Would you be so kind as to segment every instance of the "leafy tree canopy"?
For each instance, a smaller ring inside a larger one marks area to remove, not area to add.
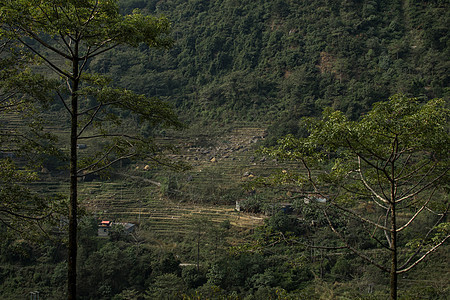
[[[449,225],[446,219],[449,207],[448,198],[449,145],[450,139],[448,132],[449,111],[443,99],[435,99],[425,102],[402,95],[394,95],[387,101],[374,104],[373,109],[357,121],[351,121],[341,112],[330,109],[325,110],[322,119],[308,119],[309,133],[306,138],[296,138],[289,136],[280,140],[277,147],[264,149],[266,153],[279,159],[299,161],[304,168],[273,176],[275,185],[290,185],[293,191],[308,199],[326,201],[311,201],[311,205],[319,205],[331,229],[339,237],[346,247],[391,275],[391,298],[396,299],[397,275],[410,270],[450,238]],[[343,226],[328,214],[332,210],[336,210],[351,219],[357,220],[368,232],[367,236],[377,242],[379,246],[388,250],[387,254],[391,255],[391,267],[384,265],[357,249],[358,245],[351,245],[346,238],[349,224]],[[405,242],[403,238],[414,226],[420,226],[420,216],[426,216],[430,230]],[[372,228],[374,233],[370,234],[368,228]],[[376,232],[383,233],[377,236]]]

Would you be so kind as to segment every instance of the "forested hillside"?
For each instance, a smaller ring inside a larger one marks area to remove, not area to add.
[[[448,299],[450,285],[449,262],[449,137],[450,2],[446,0],[342,0],[297,1],[293,0],[127,0],[0,1],[0,78],[0,299],[108,299],[119,300],[174,299]],[[70,249],[75,250],[77,261],[70,266]],[[69,206],[78,208],[78,216],[68,213]]]
[[[369,109],[372,103],[385,99],[396,92],[427,98],[448,97],[449,39],[448,22],[450,14],[447,1],[290,1],[286,0],[268,1],[208,1],[196,0],[188,1],[124,0],[119,3],[124,13],[128,13],[137,7],[146,13],[167,15],[172,22],[175,45],[169,52],[154,52],[144,47],[131,51],[116,50],[90,64],[92,70],[112,76],[116,84],[145,94],[166,97],[175,104],[187,122],[209,121],[227,122],[238,120],[278,121],[280,129],[276,133],[296,132],[299,117],[319,114],[326,105],[344,111],[349,117],[356,118]]]

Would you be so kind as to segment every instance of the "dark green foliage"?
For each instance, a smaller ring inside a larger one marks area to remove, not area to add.
[[[293,265],[292,257],[282,255],[278,256],[274,254],[275,249],[271,249],[268,253],[264,255],[253,253],[241,253],[235,256],[229,256],[212,265],[207,275],[209,285],[218,286],[227,291],[236,291],[243,295],[254,296],[261,295],[266,293],[271,294],[282,290],[291,292],[304,287],[314,278],[309,268],[305,266],[297,266]]]
[[[220,225],[221,228],[227,230],[231,229],[231,224],[229,220],[224,220]]]
[[[248,279],[252,278],[256,274],[263,272],[265,265],[264,258],[260,255],[256,255],[244,253],[236,257],[229,257],[225,258],[213,265],[207,275],[208,283],[219,286],[228,290],[238,290],[244,288],[248,288],[252,286]]]
[[[144,13],[165,14],[172,23],[175,46],[169,51],[155,51],[143,44],[132,50],[119,47],[93,59],[88,66],[91,72],[111,76],[113,88],[103,88],[94,94],[104,99],[116,98],[121,87],[149,97],[146,101],[129,93],[121,107],[107,108],[102,116],[106,130],[118,124],[127,132],[140,133],[146,138],[165,133],[153,124],[145,124],[131,113],[143,110],[148,118],[155,107],[154,96],[170,101],[199,134],[196,147],[215,147],[207,135],[211,130],[207,124],[231,124],[235,121],[260,121],[269,127],[265,145],[273,146],[278,138],[290,133],[299,138],[307,138],[308,128],[300,118],[319,115],[324,107],[338,109],[351,120],[356,120],[368,112],[374,103],[398,92],[425,98],[442,97],[448,102],[448,22],[449,16],[448,1],[301,1],[279,0],[275,1],[122,0],[118,3],[122,12],[129,15],[137,7]],[[385,275],[354,256],[345,255],[341,248],[343,243],[327,230],[328,223],[321,206],[308,204],[301,197],[293,201],[294,215],[285,215],[268,202],[281,197],[259,191],[247,197],[240,205],[245,212],[271,214],[264,226],[234,235],[238,229],[232,220],[219,225],[202,221],[198,227],[182,228],[190,233],[170,241],[153,240],[135,244],[118,232],[109,239],[97,239],[95,219],[81,219],[79,225],[79,286],[81,299],[175,299],[185,297],[191,299],[387,299]],[[56,241],[37,246],[28,241],[6,238],[1,243],[0,291],[6,299],[26,299],[29,291],[39,289],[43,298],[63,299],[67,273],[63,243]],[[246,196],[217,171],[204,168],[204,176],[168,175],[166,180],[161,180],[161,195],[172,200],[230,204]],[[433,264],[420,265],[403,279],[399,288],[401,299],[444,299],[448,293],[448,246],[444,245],[442,251],[432,257]],[[382,248],[372,237],[385,241],[384,233],[367,227],[357,228],[358,221],[330,209],[328,215],[334,227],[342,232],[349,244],[385,263],[387,258],[380,253]],[[398,255],[403,260],[423,243],[433,241],[420,239],[435,222],[435,216],[416,217],[417,227],[405,229],[399,243],[406,250]],[[376,220],[377,210],[370,206],[355,206],[355,196],[342,203]],[[53,173],[62,165],[46,153],[43,165]],[[95,75],[86,82],[84,92],[94,92],[102,78]],[[100,103],[88,96],[83,108],[90,108]],[[180,262],[195,262],[198,257],[200,266],[179,267]],[[341,131],[337,128],[332,141],[342,140]],[[1,174],[8,174],[7,160],[3,160]],[[426,126],[419,117],[412,129]],[[429,135],[427,140],[442,140],[442,135]],[[103,140],[89,149],[109,146]],[[442,228],[432,236],[438,238],[448,229]],[[223,179],[226,183],[219,188],[212,183]],[[433,154],[448,155],[445,147]],[[64,106],[53,104],[51,110],[62,110]],[[413,206],[405,210],[406,215],[418,208]],[[201,180],[204,186],[201,190],[194,189]],[[162,105],[159,112],[164,113],[169,106]],[[146,234],[151,235],[153,227],[148,225]],[[328,250],[317,248],[322,246],[338,247]],[[327,185],[335,178],[323,178]],[[37,89],[36,94],[43,95],[44,90]],[[158,247],[158,251],[150,249],[148,245]],[[144,176],[154,179],[148,171]],[[123,119],[122,124],[112,113]]]
[[[449,167],[449,140],[448,127],[449,111],[443,98],[424,101],[398,94],[385,101],[374,104],[373,109],[357,121],[351,121],[342,112],[329,109],[324,110],[322,119],[309,119],[309,136],[296,139],[291,135],[279,140],[278,146],[262,151],[278,159],[298,162],[300,171],[292,170],[276,174],[266,182],[288,189],[297,194],[296,198],[303,198],[305,206],[299,201],[300,208],[314,207],[323,214],[325,222],[346,248],[390,275],[391,299],[397,299],[398,275],[410,271],[442,245],[450,238],[447,218],[448,204],[445,200],[448,196],[447,182]],[[335,267],[344,277],[350,274],[350,266],[342,259]],[[423,218],[430,220],[425,233],[421,227]],[[366,249],[381,250],[372,253]],[[390,263],[385,262],[390,255]]]
[[[156,274],[160,275],[168,273],[173,273],[177,275],[181,275],[180,261],[175,257],[173,253],[165,253],[161,258],[153,263],[153,267],[155,274]]]
[[[277,232],[280,232],[285,233],[290,232],[295,234],[299,234],[302,233],[302,228],[301,223],[297,218],[296,216],[291,216],[282,211],[279,211],[269,218],[265,220],[265,224],[273,230]]]
[[[70,150],[68,224],[69,229],[68,266],[68,299],[77,299],[77,262],[78,178],[102,171],[120,160],[156,152],[165,147],[156,147],[152,141],[136,134],[135,130],[123,125],[123,119],[128,118],[132,128],[143,121],[154,127],[159,125],[166,126],[181,127],[181,123],[169,105],[154,97],[148,97],[134,93],[127,89],[111,87],[109,79],[87,71],[87,67],[93,59],[119,46],[137,47],[144,43],[147,48],[168,49],[172,44],[172,39],[168,35],[170,31],[170,23],[165,17],[159,18],[141,14],[137,9],[127,15],[120,15],[117,1],[26,1],[2,1],[0,7],[0,37],[5,41],[11,41],[13,49],[26,49],[30,55],[38,57],[52,72],[35,70],[36,74],[41,74],[48,78],[58,78],[59,86],[51,89],[58,97],[66,111],[66,117],[70,124],[70,133],[66,133],[66,145]],[[84,157],[78,154],[79,141],[89,140],[102,148],[99,152]],[[115,284],[100,287],[101,294],[106,297],[114,292]],[[34,61],[31,64],[36,70],[39,62]]]
[[[27,55],[20,49],[14,48],[14,42],[4,38],[0,42],[0,219],[2,226],[7,226],[8,230],[1,230],[2,237],[7,234],[18,234],[28,238],[36,238],[36,230],[50,219],[59,207],[59,198],[39,194],[30,189],[28,184],[38,179],[38,171],[42,169],[43,163],[50,155],[55,163],[64,156],[53,146],[57,139],[54,135],[43,130],[44,126],[49,124],[40,111],[48,108],[49,99],[55,94],[50,90],[55,86],[54,80],[47,80],[40,74],[33,74],[29,66],[37,61],[32,55]]]
[[[289,122],[302,116],[318,115],[325,106],[332,106],[354,119],[371,108],[372,103],[397,92],[428,97],[448,96],[448,31],[445,26],[449,19],[448,2],[418,2],[410,1],[400,4],[389,1],[348,1],[338,4],[323,0],[310,2],[280,1],[247,1],[163,1],[122,1],[122,10],[129,13],[135,6],[146,12],[168,15],[173,23],[173,36],[176,41],[174,48],[167,52],[153,52],[144,47],[132,51],[116,50],[91,64],[91,69],[111,75],[118,85],[149,95],[168,97],[191,120],[210,120],[240,119],[270,121],[279,118],[277,129],[273,133],[298,133],[297,125]]]
[[[81,298],[88,299],[92,297],[100,299],[107,299],[125,289],[134,287],[141,289],[145,286],[149,279],[152,272],[151,264],[152,260],[152,253],[144,248],[139,249],[137,247],[122,243],[112,243],[108,242],[100,247],[94,252],[90,253],[80,266],[79,276],[80,276],[79,292]]]
[[[344,257],[339,257],[335,264],[334,265],[331,269],[331,273],[335,276],[337,280],[341,281],[350,279],[352,274],[352,270],[351,261],[347,259]]]
[[[241,209],[246,212],[255,213],[259,213],[262,211],[262,207],[263,203],[262,200],[255,196],[251,197],[248,197],[242,201],[241,200],[240,206],[241,204]]]
[[[184,282],[188,288],[194,288],[194,289],[200,286],[201,286],[207,282],[206,274],[205,274],[204,270],[197,270],[197,268],[193,266],[188,266],[183,268],[182,273],[182,277],[184,281]]]
[[[156,277],[154,282],[150,288],[146,293],[147,295],[146,299],[165,299],[163,300],[177,299],[181,298],[182,293],[185,291],[185,285],[182,278],[179,277],[174,274],[170,273],[166,273]]]
[[[175,258],[173,254],[164,252],[158,255],[146,246],[136,245],[123,241],[112,242],[106,239],[97,237],[97,223],[95,219],[85,218],[80,222],[79,231],[79,259],[80,263],[78,273],[80,279],[78,285],[79,299],[111,299],[116,296],[121,299],[134,293],[137,296],[144,297],[146,289],[153,293],[163,293],[172,279],[174,283],[171,287],[179,295],[182,291],[181,286],[197,287],[206,281],[204,274],[196,274],[187,272],[181,273],[180,261]],[[67,277],[67,265],[65,261],[65,246],[59,240],[50,240],[38,246],[23,240],[10,238],[2,241],[0,245],[1,262],[0,275],[0,285],[4,299],[11,299],[26,298],[29,291],[39,290],[42,297],[50,299],[60,299],[64,293]],[[174,278],[181,284],[175,285]]]
[[[182,299],[183,295],[195,298],[200,296],[209,299],[221,299],[220,297],[255,299],[311,299],[323,297],[327,295],[344,296],[354,299],[376,299],[387,298],[382,288],[385,283],[383,274],[355,257],[318,249],[314,251],[301,247],[286,235],[286,239],[279,240],[266,236],[266,243],[261,243],[261,233],[246,237],[251,247],[231,255],[226,254],[202,264],[199,271],[196,266],[179,267],[180,261],[171,253],[151,250],[144,245],[135,245],[123,241],[113,242],[97,237],[93,219],[84,219],[80,224],[80,257],[79,280],[80,299],[164,299]],[[50,242],[38,247],[20,240],[2,241],[1,248],[0,286],[6,299],[26,298],[28,291],[40,290],[41,297],[58,300],[62,297],[66,280],[67,266],[64,261],[64,247]],[[408,276],[402,290],[401,299],[412,299],[419,297],[433,299],[441,299],[445,294],[445,278],[435,280],[435,284],[419,289],[415,283],[419,282],[412,276]],[[428,273],[430,268],[444,273],[447,259],[444,248],[439,255],[439,259],[418,271]],[[333,236],[326,236],[317,228],[315,234],[316,241],[331,240]],[[265,232],[273,237],[277,233],[260,228],[258,232]],[[17,291],[17,285],[23,287]]]

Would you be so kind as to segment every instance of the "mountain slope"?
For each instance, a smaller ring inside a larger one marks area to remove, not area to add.
[[[271,121],[278,120],[282,125],[274,133],[298,131],[296,120],[303,116],[317,115],[325,106],[332,106],[355,118],[369,109],[372,104],[398,92],[430,98],[448,96],[449,40],[448,36],[449,10],[447,1],[405,1],[401,3],[383,0],[375,1],[291,1],[287,0],[267,1],[205,1],[201,0],[183,1],[154,1],[122,0],[121,4],[124,14],[137,7],[150,14],[165,14],[172,20],[175,45],[169,52],[156,52],[143,47],[137,50],[117,50],[93,62],[90,66],[92,70],[110,75],[118,85],[143,93],[169,99],[190,122],[206,121],[231,122],[242,119]]]

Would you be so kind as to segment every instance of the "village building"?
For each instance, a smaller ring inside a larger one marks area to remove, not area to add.
[[[123,232],[126,234],[130,234],[134,232],[136,225],[132,223],[119,222],[115,222],[106,220],[102,220],[104,221],[101,221],[98,227],[98,236],[103,237],[108,237],[113,227],[119,226],[123,227]]]

